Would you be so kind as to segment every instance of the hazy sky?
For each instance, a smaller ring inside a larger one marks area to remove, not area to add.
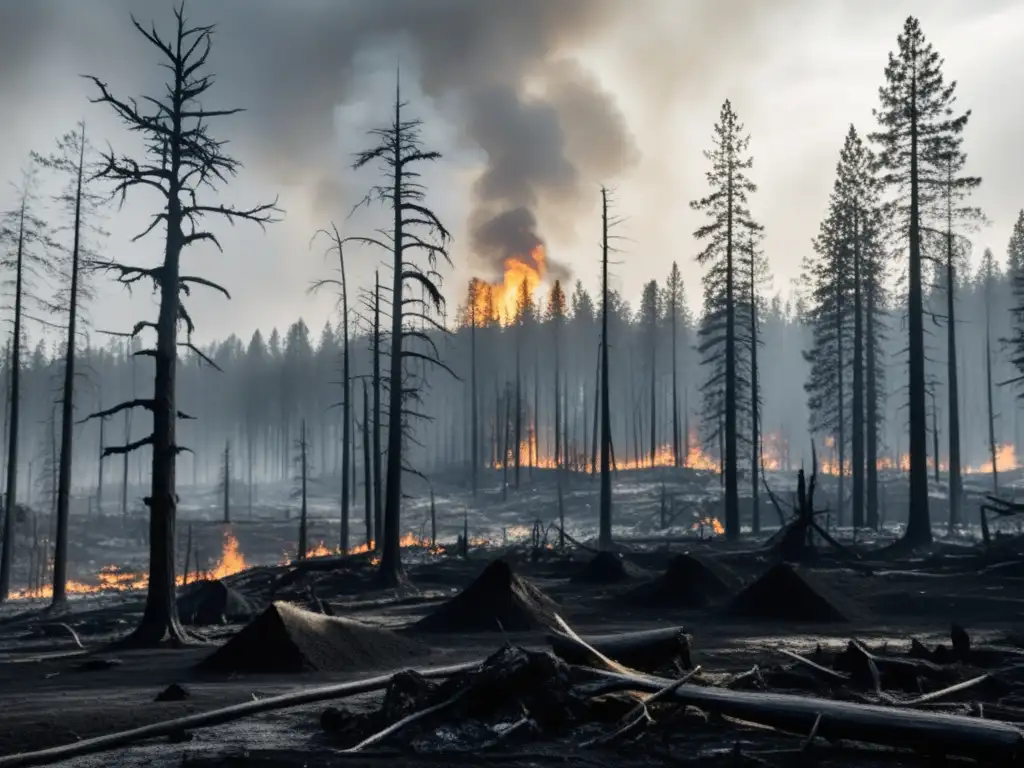
[[[985,178],[975,199],[992,222],[976,239],[1002,255],[1017,211],[1024,206],[1024,2],[1009,0],[521,0],[191,0],[185,13],[197,22],[218,24],[210,68],[218,75],[208,106],[248,108],[246,113],[214,122],[213,135],[227,139],[246,169],[221,197],[240,206],[279,197],[285,220],[268,228],[212,222],[226,252],[197,247],[186,253],[184,269],[227,285],[234,299],[201,292],[190,300],[200,340],[286,327],[301,315],[316,334],[333,309],[331,297],[308,298],[306,286],[331,268],[308,246],[312,232],[334,220],[345,234],[366,234],[383,222],[379,209],[348,213],[374,179],[374,170],[350,171],[352,153],[367,145],[366,131],[387,116],[398,65],[411,110],[425,120],[424,139],[445,157],[425,175],[433,203],[455,234],[445,293],[457,302],[471,274],[493,277],[510,242],[509,225],[536,220],[536,232],[566,275],[596,289],[599,184],[614,186],[628,241],[614,274],[627,299],[636,304],[643,281],[664,278],[673,259],[680,262],[694,306],[701,290],[692,231],[702,222],[687,203],[705,193],[703,153],[723,100],[729,97],[752,138],[755,216],[766,226],[765,248],[779,292],[788,293],[825,209],[840,146],[850,122],[867,134],[886,60],[907,15],[915,14],[945,60],[947,77],[958,79],[959,104],[974,111],[965,139],[971,171]],[[54,138],[85,117],[94,141],[134,152],[135,142],[105,109],[88,103],[95,90],[79,74],[95,74],[123,97],[159,88],[159,56],[130,25],[130,13],[170,34],[171,0],[0,0],[0,180],[16,179],[30,149],[48,151]],[[110,253],[130,263],[152,263],[162,249],[159,233],[132,244],[156,201],[142,193],[108,219]],[[147,289],[131,297],[115,286],[102,285],[92,315],[96,328],[124,329],[155,305]],[[354,286],[370,286],[377,257],[369,251],[351,251],[349,276]],[[0,208],[14,203],[8,187],[1,188]]]

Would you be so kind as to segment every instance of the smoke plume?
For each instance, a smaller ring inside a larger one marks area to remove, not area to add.
[[[211,0],[189,0],[185,15],[197,22],[219,24],[211,66],[220,80],[219,92],[247,108],[246,132],[238,141],[252,146],[249,164],[281,184],[303,186],[318,208],[335,215],[346,192],[330,162],[334,108],[352,98],[355,59],[360,53],[391,42],[409,50],[416,62],[421,89],[457,127],[460,144],[483,155],[485,167],[473,186],[473,206],[469,221],[470,247],[485,264],[497,267],[503,259],[541,241],[538,219],[571,236],[575,214],[593,206],[596,184],[618,175],[639,159],[632,135],[614,99],[574,57],[572,51],[658,8],[653,0],[518,0],[509,3],[474,0]],[[137,71],[156,71],[154,53],[129,26],[129,12],[145,25],[169,32],[173,0],[34,0],[2,4],[0,11],[0,100],[32,93],[22,73],[49,67],[118,77],[118,90],[141,85]],[[700,0],[698,18],[716,15],[720,0]],[[36,93],[36,99],[54,98],[54,94]],[[31,104],[18,112],[31,114]]]

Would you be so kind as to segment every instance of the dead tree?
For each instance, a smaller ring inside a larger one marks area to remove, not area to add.
[[[600,473],[599,548],[603,550],[610,549],[612,544],[611,462],[612,456],[611,415],[609,377],[609,351],[608,330],[609,298],[608,277],[609,255],[617,250],[611,244],[616,238],[610,233],[621,220],[610,216],[611,199],[609,189],[601,187],[602,207],[602,288],[601,317],[602,327],[601,333],[600,372],[600,431]]]
[[[798,483],[797,496],[790,521],[768,539],[767,547],[775,552],[780,559],[787,562],[800,562],[813,557],[816,553],[813,539],[815,532],[841,555],[847,558],[857,558],[856,554],[838,542],[815,519],[829,511],[814,509],[814,493],[816,488],[817,470],[816,450],[812,441],[812,473],[808,484],[802,467],[798,472]],[[766,478],[762,472],[762,479],[770,499],[781,519],[785,518],[780,503],[768,485]]]
[[[300,500],[300,522],[297,546],[297,560],[304,560],[308,549],[308,519],[307,510],[309,474],[311,469],[308,456],[308,444],[305,419],[302,419],[300,427],[300,438],[296,441],[295,446],[297,451],[296,460],[298,467],[298,474],[296,478],[296,487],[293,492],[293,496],[297,496]]]
[[[17,483],[19,422],[21,410],[20,390],[21,354],[24,341],[24,315],[26,306],[35,300],[32,288],[33,281],[47,264],[37,248],[49,245],[45,223],[33,214],[35,204],[36,174],[34,163],[25,172],[17,190],[18,203],[15,209],[0,215],[0,245],[7,251],[0,259],[0,265],[14,275],[14,309],[12,343],[10,348],[8,400],[6,492],[4,498],[3,544],[0,553],[0,603],[9,598],[12,564],[14,555],[15,517],[17,506]]]
[[[228,526],[231,522],[230,515],[230,474],[231,470],[230,457],[230,442],[226,442],[223,454],[220,488],[222,496],[222,501],[223,523]]]
[[[383,545],[384,519],[382,491],[381,413],[382,383],[380,364],[382,334],[380,320],[380,303],[381,287],[379,277],[379,272],[375,272],[375,287],[373,301],[373,343],[372,366],[373,400],[372,445],[373,453],[374,549],[379,553]]]
[[[352,426],[352,415],[350,369],[348,296],[346,278],[343,241],[337,228],[332,222],[330,231],[324,229],[317,232],[314,236],[324,235],[330,239],[331,244],[326,253],[328,255],[336,253],[339,261],[338,278],[328,278],[314,282],[309,290],[314,293],[327,286],[336,287],[340,292],[340,300],[342,315],[343,348],[342,353],[342,398],[341,402],[343,427],[342,444],[340,546],[342,555],[348,554],[350,547],[349,537],[350,461],[354,467],[355,458],[349,453],[353,443]]]
[[[368,549],[372,548],[374,539],[373,516],[373,506],[372,502],[373,488],[371,473],[370,440],[370,426],[372,418],[369,407],[369,397],[365,376],[362,381],[363,407],[362,437],[363,451],[364,487],[365,508],[364,512],[365,520],[365,543]]]
[[[379,143],[357,155],[356,169],[378,160],[387,183],[374,186],[363,201],[367,204],[376,200],[392,210],[393,218],[391,229],[379,238],[351,237],[346,240],[378,247],[390,254],[392,261],[392,296],[388,431],[383,544],[378,578],[383,586],[396,586],[403,581],[400,548],[400,530],[403,471],[413,471],[404,460],[404,441],[409,438],[410,419],[429,418],[408,404],[417,400],[424,383],[407,364],[412,361],[441,368],[456,376],[441,360],[436,344],[427,332],[413,323],[420,322],[443,334],[447,329],[432,316],[441,311],[445,302],[439,288],[440,278],[437,268],[440,261],[451,264],[447,246],[451,236],[435,213],[424,203],[426,191],[414,169],[419,163],[438,160],[441,154],[423,148],[420,138],[421,121],[402,116],[407,104],[401,100],[400,85],[396,84],[394,114],[390,125],[373,130],[371,134]],[[417,284],[423,291],[421,298],[410,295],[405,288]],[[425,267],[413,258],[418,254],[425,256]],[[421,349],[415,349],[412,342],[419,342]]]
[[[108,105],[130,130],[145,137],[145,155],[141,160],[107,151],[101,176],[114,183],[114,193],[123,202],[128,192],[144,187],[161,195],[163,206],[135,241],[162,225],[166,233],[162,262],[154,267],[130,266],[109,261],[105,266],[127,288],[149,279],[161,296],[157,321],[140,321],[130,333],[133,338],[147,328],[156,332],[156,346],[135,353],[153,358],[155,365],[153,397],[123,402],[95,416],[103,417],[138,407],[153,413],[153,432],[126,445],[106,447],[103,455],[120,455],[149,445],[152,459],[151,493],[145,500],[150,512],[150,561],[146,606],[141,623],[125,642],[132,645],[155,645],[167,639],[174,645],[185,644],[189,639],[178,618],[175,597],[174,533],[177,501],[176,486],[176,456],[186,449],[176,441],[176,419],[183,417],[175,405],[177,350],[182,346],[212,364],[190,341],[194,325],[181,299],[196,285],[212,288],[230,297],[226,289],[204,278],[180,273],[182,249],[201,241],[220,247],[216,234],[200,226],[207,217],[222,217],[231,222],[246,220],[262,226],[275,220],[275,204],[263,204],[245,208],[201,202],[199,194],[203,187],[214,189],[235,175],[241,163],[224,153],[225,142],[214,139],[209,132],[210,121],[239,113],[238,109],[212,109],[200,103],[213,84],[213,75],[204,74],[214,31],[213,26],[189,26],[180,5],[175,11],[174,34],[167,40],[153,26],[149,31],[133,18],[133,26],[159,51],[170,74],[164,97],[145,97],[142,103],[116,98],[101,79],[89,76],[100,93],[92,102]],[[186,341],[177,340],[180,324],[186,328]]]
[[[48,307],[54,313],[67,313],[67,335],[61,399],[62,406],[60,452],[56,501],[56,528],[54,560],[53,606],[61,606],[66,600],[66,586],[69,506],[72,474],[75,363],[80,319],[80,304],[91,295],[89,288],[82,280],[82,258],[94,258],[85,245],[85,237],[90,231],[102,235],[102,231],[88,224],[102,202],[101,197],[91,191],[88,181],[94,172],[92,148],[86,138],[84,122],[79,122],[76,130],[66,134],[57,141],[57,152],[49,156],[34,156],[41,166],[55,171],[64,177],[67,182],[54,201],[69,213],[72,219],[70,247],[62,246],[61,251],[66,257],[61,260],[59,275],[61,285]]]

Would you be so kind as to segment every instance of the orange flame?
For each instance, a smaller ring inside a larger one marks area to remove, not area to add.
[[[725,529],[722,523],[715,517],[705,517],[699,519],[692,524],[691,530],[700,530],[706,528],[710,528],[715,535],[722,535],[725,533]]]
[[[654,467],[674,467],[672,444],[666,443],[656,448],[653,463],[649,451],[642,454],[639,459],[635,457],[623,458],[616,456],[612,469],[623,471],[642,469]],[[539,448],[536,436],[530,424],[528,439],[520,441],[520,465],[544,469],[558,469],[557,465],[553,456]],[[691,469],[717,472],[719,468],[719,461],[703,451],[695,435],[691,433],[689,450],[681,465]],[[589,452],[575,461],[570,456],[563,459],[566,464],[585,472],[592,470]],[[500,459],[490,465],[492,469],[501,469],[505,466],[513,467],[515,463],[514,447],[510,447],[503,463]]]
[[[997,446],[995,460],[995,470],[999,472],[1005,472],[1017,469],[1020,465],[1017,459],[1014,446],[1010,444],[1002,444]],[[990,458],[988,461],[976,466],[964,468],[965,474],[991,474],[993,471],[993,463]]]
[[[546,252],[543,245],[536,245],[527,256],[515,255],[505,258],[503,278],[495,283],[478,282],[478,289],[474,298],[474,312],[477,322],[499,321],[505,324],[511,323],[516,316],[521,286],[525,283],[531,298],[535,301],[542,281],[547,271]]]
[[[143,590],[148,587],[148,574],[123,570],[119,567],[111,564],[102,566],[96,576],[95,583],[87,583],[69,579],[66,584],[67,595],[78,595]],[[240,549],[237,538],[229,531],[225,531],[220,557],[212,569],[206,571],[196,570],[186,575],[182,574],[176,575],[176,585],[180,586],[204,579],[209,580],[221,579],[246,569],[248,565]],[[37,589],[26,589],[12,592],[11,599],[36,598],[51,598],[53,594],[52,584],[46,584]]]

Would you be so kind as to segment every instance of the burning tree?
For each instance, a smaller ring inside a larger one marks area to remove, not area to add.
[[[893,222],[900,239],[906,237],[909,245],[907,313],[908,331],[910,502],[907,528],[903,540],[910,545],[926,544],[932,540],[928,500],[927,427],[924,328],[924,302],[922,272],[922,220],[942,187],[942,154],[950,145],[951,138],[964,130],[971,112],[954,115],[956,82],[945,83],[942,71],[943,60],[927,40],[917,19],[909,16],[898,39],[898,52],[890,52],[885,72],[885,83],[879,90],[880,108],[874,111],[880,129],[870,137],[880,146],[879,161],[884,170],[882,181],[896,191],[896,195],[888,204],[888,220]]]
[[[162,263],[153,267],[132,266],[111,262],[105,266],[128,288],[143,280],[150,279],[161,297],[157,322],[141,321],[131,331],[133,338],[147,328],[156,331],[156,346],[135,353],[153,358],[155,365],[154,396],[124,402],[93,416],[101,418],[129,409],[142,408],[153,413],[153,432],[126,445],[106,447],[104,456],[123,454],[149,445],[152,458],[151,494],[145,501],[150,511],[150,562],[146,605],[142,621],[126,643],[152,645],[167,639],[174,644],[185,644],[189,639],[178,618],[175,597],[174,533],[177,501],[176,486],[176,456],[185,449],[176,442],[176,419],[185,417],[175,406],[175,376],[179,346],[206,358],[190,341],[194,326],[181,298],[194,285],[208,286],[229,296],[227,290],[202,277],[180,274],[182,249],[204,240],[220,248],[216,234],[200,227],[206,217],[219,216],[231,221],[246,220],[262,225],[274,221],[275,205],[263,204],[246,209],[200,202],[202,188],[213,189],[235,175],[241,163],[224,153],[224,143],[209,135],[209,121],[238,113],[238,109],[212,110],[199,103],[214,83],[212,75],[203,74],[210,52],[214,26],[189,26],[180,5],[174,12],[176,22],[172,38],[166,39],[153,27],[148,31],[132,17],[133,26],[159,51],[170,74],[164,97],[145,97],[146,109],[133,99],[122,100],[111,94],[106,83],[95,77],[89,77],[101,93],[93,102],[109,105],[129,129],[146,137],[146,152],[142,160],[106,152],[102,176],[112,181],[122,204],[129,190],[144,187],[158,192],[165,204],[135,241],[141,239],[162,224],[167,229]],[[180,324],[186,327],[186,341],[177,340]]]
[[[0,214],[0,246],[5,250],[0,259],[0,265],[13,275],[13,300],[13,342],[10,346],[7,434],[8,438],[6,488],[4,503],[3,543],[0,552],[0,603],[9,598],[11,573],[14,554],[15,518],[17,507],[17,486],[19,419],[21,411],[20,386],[26,305],[41,304],[35,292],[35,283],[50,266],[40,250],[51,246],[45,222],[35,215],[37,174],[34,160],[25,171],[20,184],[16,189],[18,202],[15,209]]]
[[[707,214],[710,221],[695,232],[695,238],[706,242],[697,259],[702,266],[710,267],[704,276],[705,316],[700,332],[700,352],[711,371],[703,386],[705,413],[713,437],[723,437],[723,470],[725,490],[726,537],[730,539],[738,538],[740,533],[738,482],[738,420],[751,393],[751,383],[744,370],[750,367],[745,352],[743,314],[750,291],[744,287],[751,271],[746,264],[753,250],[742,247],[743,240],[762,229],[751,217],[747,197],[757,189],[746,173],[754,162],[747,154],[749,140],[728,99],[722,106],[719,121],[714,128],[713,149],[704,153],[712,166],[705,176],[713,191],[707,197],[690,203],[693,209]]]
[[[370,132],[381,143],[358,154],[354,167],[358,169],[378,160],[389,183],[373,186],[363,202],[378,201],[393,211],[392,229],[381,238],[351,236],[348,240],[374,246],[392,253],[392,296],[387,455],[383,543],[378,577],[384,586],[393,587],[402,583],[400,532],[403,471],[414,471],[403,459],[404,443],[408,436],[409,419],[429,418],[407,405],[415,400],[426,381],[410,372],[408,362],[417,360],[425,366],[439,367],[455,376],[449,367],[441,361],[436,344],[421,324],[445,334],[446,328],[433,316],[442,311],[445,301],[440,291],[439,261],[451,264],[448,249],[451,235],[434,212],[424,203],[426,191],[414,169],[419,163],[436,161],[441,153],[424,149],[420,137],[421,120],[402,117],[407,103],[401,100],[400,88],[397,84],[391,125]],[[420,297],[413,296],[407,289],[417,285],[423,290]],[[376,309],[379,313],[379,294]]]
[[[91,297],[91,288],[83,279],[83,259],[94,262],[97,256],[86,246],[86,236],[91,233],[102,236],[104,232],[92,223],[104,198],[91,189],[90,179],[98,169],[93,149],[86,136],[84,121],[78,123],[77,130],[66,134],[58,140],[56,153],[36,159],[43,166],[54,170],[66,178],[66,185],[55,200],[72,218],[72,225],[66,228],[71,237],[70,247],[61,247],[66,257],[60,265],[60,286],[49,307],[54,313],[67,313],[67,334],[61,400],[60,452],[56,501],[56,535],[53,578],[53,606],[61,606],[66,600],[68,529],[72,468],[74,412],[74,386],[76,374],[76,354],[80,319],[80,305]]]

